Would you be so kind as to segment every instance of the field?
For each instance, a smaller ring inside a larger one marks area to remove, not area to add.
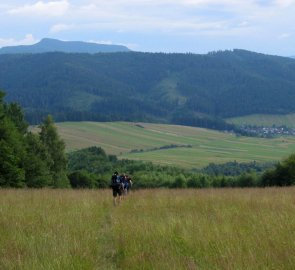
[[[238,137],[233,134],[199,128],[171,125],[139,123],[117,122],[106,123],[92,122],[67,122],[63,123],[57,123],[58,130],[61,137],[65,140],[68,151],[79,149],[95,145],[101,147],[109,154],[116,154],[120,158],[149,161],[160,164],[178,166],[186,168],[200,168],[205,166],[212,162],[217,163],[224,163],[230,161],[247,162],[256,161],[261,162],[278,161],[292,153],[295,152],[295,137],[283,137],[270,139],[243,137]],[[167,149],[159,149],[161,147],[173,144],[179,147]],[[131,153],[131,150],[144,150],[141,152]]]
[[[232,123],[238,125],[252,125],[261,126],[272,127],[273,125],[280,126],[286,126],[290,128],[295,128],[295,114],[289,114],[287,115],[252,115],[227,119],[227,122]]]
[[[294,269],[295,261],[295,188],[269,188],[265,189],[227,189],[179,190],[142,190],[132,193],[117,207],[112,206],[111,190],[0,190],[0,269],[6,270],[15,269],[31,270],[50,269],[107,269],[209,269],[244,269],[266,269],[283,270]]]

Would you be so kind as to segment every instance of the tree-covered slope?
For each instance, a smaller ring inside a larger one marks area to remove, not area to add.
[[[53,114],[56,120],[124,120],[157,121],[181,124],[208,126],[209,125],[218,126],[216,119],[259,113],[281,114],[295,112],[295,59],[259,54],[241,50],[230,51],[211,53],[205,55],[185,54],[142,53],[130,52],[126,53],[80,54],[51,53],[27,55],[0,55],[0,87],[7,92],[8,100],[20,102],[25,109],[28,118],[32,121],[39,121],[40,117],[47,113]]]

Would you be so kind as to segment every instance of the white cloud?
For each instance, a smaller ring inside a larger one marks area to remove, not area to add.
[[[56,17],[64,15],[69,9],[70,5],[68,1],[69,0],[63,0],[59,1],[53,1],[47,2],[39,1],[34,4],[21,6],[13,8],[9,10],[8,9],[8,14],[15,15],[31,16],[31,15],[35,16]]]
[[[112,40],[118,40],[118,35],[127,42],[129,37],[135,42],[140,43],[145,35],[152,39],[154,35],[159,39],[179,38],[184,40],[188,38],[208,38],[209,42],[214,41],[217,45],[222,38],[231,45],[236,40],[244,40],[246,44],[254,43],[258,40],[270,40],[274,39],[281,43],[291,41],[286,38],[294,38],[293,24],[295,11],[295,0],[21,0],[10,0],[4,5],[0,4],[3,15],[1,24],[7,26],[7,34],[13,33],[12,27],[18,35],[34,31],[34,35],[39,37],[50,36],[62,36],[68,39],[101,39],[106,44],[111,44]],[[137,44],[122,44],[134,49]],[[15,42],[15,40],[6,40],[6,43]],[[15,3],[27,3],[25,6]],[[139,40],[132,38],[139,35]],[[153,43],[161,43],[156,39]],[[266,41],[266,48],[270,44]]]
[[[114,42],[110,40],[89,40],[88,42],[99,44],[114,45],[120,45],[125,46],[132,50],[136,50],[138,48],[138,44],[132,43],[122,43]]]
[[[115,44],[110,40],[90,40],[87,42],[99,44],[111,45]]]
[[[199,32],[211,34],[219,31],[221,35],[227,30],[226,35],[245,31],[251,26],[251,29],[259,29],[275,23],[280,20],[286,9],[295,2],[295,0],[183,0],[82,0],[78,1],[63,0],[47,2],[40,1],[33,4],[15,8],[9,11],[10,14],[24,15],[40,16],[56,16],[67,15],[58,18],[53,21],[53,25],[48,27],[49,33],[54,34],[71,30],[73,32],[100,30],[104,31],[109,30],[120,32],[160,31],[172,33],[174,30],[176,34]]]
[[[75,25],[73,24],[57,24],[53,25],[50,29],[50,33],[56,33],[64,31],[70,30],[75,28]]]
[[[291,33],[283,33],[279,35],[278,38],[280,39],[284,39],[292,37],[294,35]]]
[[[293,0],[276,0],[275,3],[276,5],[282,8],[286,8],[290,6],[295,5],[295,1]]]
[[[246,27],[245,21],[249,25],[251,21],[270,16],[269,12],[265,12],[265,7],[259,7],[255,0],[244,1],[238,0],[156,0],[144,0],[140,1],[134,0],[120,0],[112,1],[100,0],[98,1],[92,0],[91,4],[87,4],[83,6],[72,6],[72,16],[78,20],[83,17],[83,22],[79,23],[85,27],[89,26],[90,28],[99,27],[109,29],[116,28],[121,31],[133,31],[148,30],[155,31],[167,29],[169,31],[187,28],[187,30],[208,29],[223,29],[237,24],[241,27]],[[239,22],[232,22],[238,19]]]
[[[31,45],[36,43],[40,40],[35,39],[33,35],[31,34],[27,34],[24,38],[19,40],[12,38],[4,39],[6,38],[0,38],[0,47],[10,46],[23,45]]]

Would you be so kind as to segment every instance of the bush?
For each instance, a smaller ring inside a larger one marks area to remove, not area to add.
[[[88,172],[84,171],[77,171],[72,173],[67,177],[69,177],[70,183],[73,188],[93,188],[94,186],[94,182],[93,178]]]
[[[243,174],[239,176],[237,180],[237,185],[240,187],[252,187],[257,186],[257,177],[253,174]]]
[[[261,180],[261,184],[264,186],[287,186],[294,185],[295,183],[295,154],[293,154],[289,156],[289,157],[282,161],[282,163],[278,163],[275,168],[276,169],[266,171],[262,176]]]
[[[171,188],[186,188],[187,186],[187,184],[185,176],[182,174],[180,175],[178,175],[175,179],[173,183],[171,184]]]

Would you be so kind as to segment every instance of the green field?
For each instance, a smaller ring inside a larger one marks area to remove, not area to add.
[[[274,125],[278,127],[279,126],[286,126],[290,128],[295,128],[295,114],[279,115],[265,115],[255,114],[257,115],[252,115],[240,117],[231,118],[227,119],[227,122],[232,123],[238,125],[250,125],[255,126],[253,125],[260,126],[271,127]]]
[[[170,269],[190,269],[259,270],[264,269],[283,270],[294,269],[295,261],[295,188],[266,188],[264,189],[233,189],[173,190],[141,190],[131,194],[117,208],[112,205],[111,190],[0,190],[0,269],[6,270],[15,269],[29,270],[52,269],[56,270],[133,269]]]
[[[178,166],[186,168],[200,168],[207,165],[212,162],[217,163],[223,163],[236,160],[238,162],[246,162],[255,161],[260,162],[279,161],[295,151],[295,137],[285,137],[270,139],[247,137],[239,137],[233,134],[198,128],[182,126],[157,124],[118,122],[109,122],[105,123],[97,122],[65,122],[63,123],[57,123],[59,133],[66,143],[67,150],[70,151],[96,145],[101,147],[109,154],[116,154],[120,158],[149,161],[165,165],[169,165]],[[185,147],[181,147],[163,150],[147,151],[136,153],[130,153],[131,150],[138,149],[148,150],[172,144],[177,145],[190,145],[191,148]]]

